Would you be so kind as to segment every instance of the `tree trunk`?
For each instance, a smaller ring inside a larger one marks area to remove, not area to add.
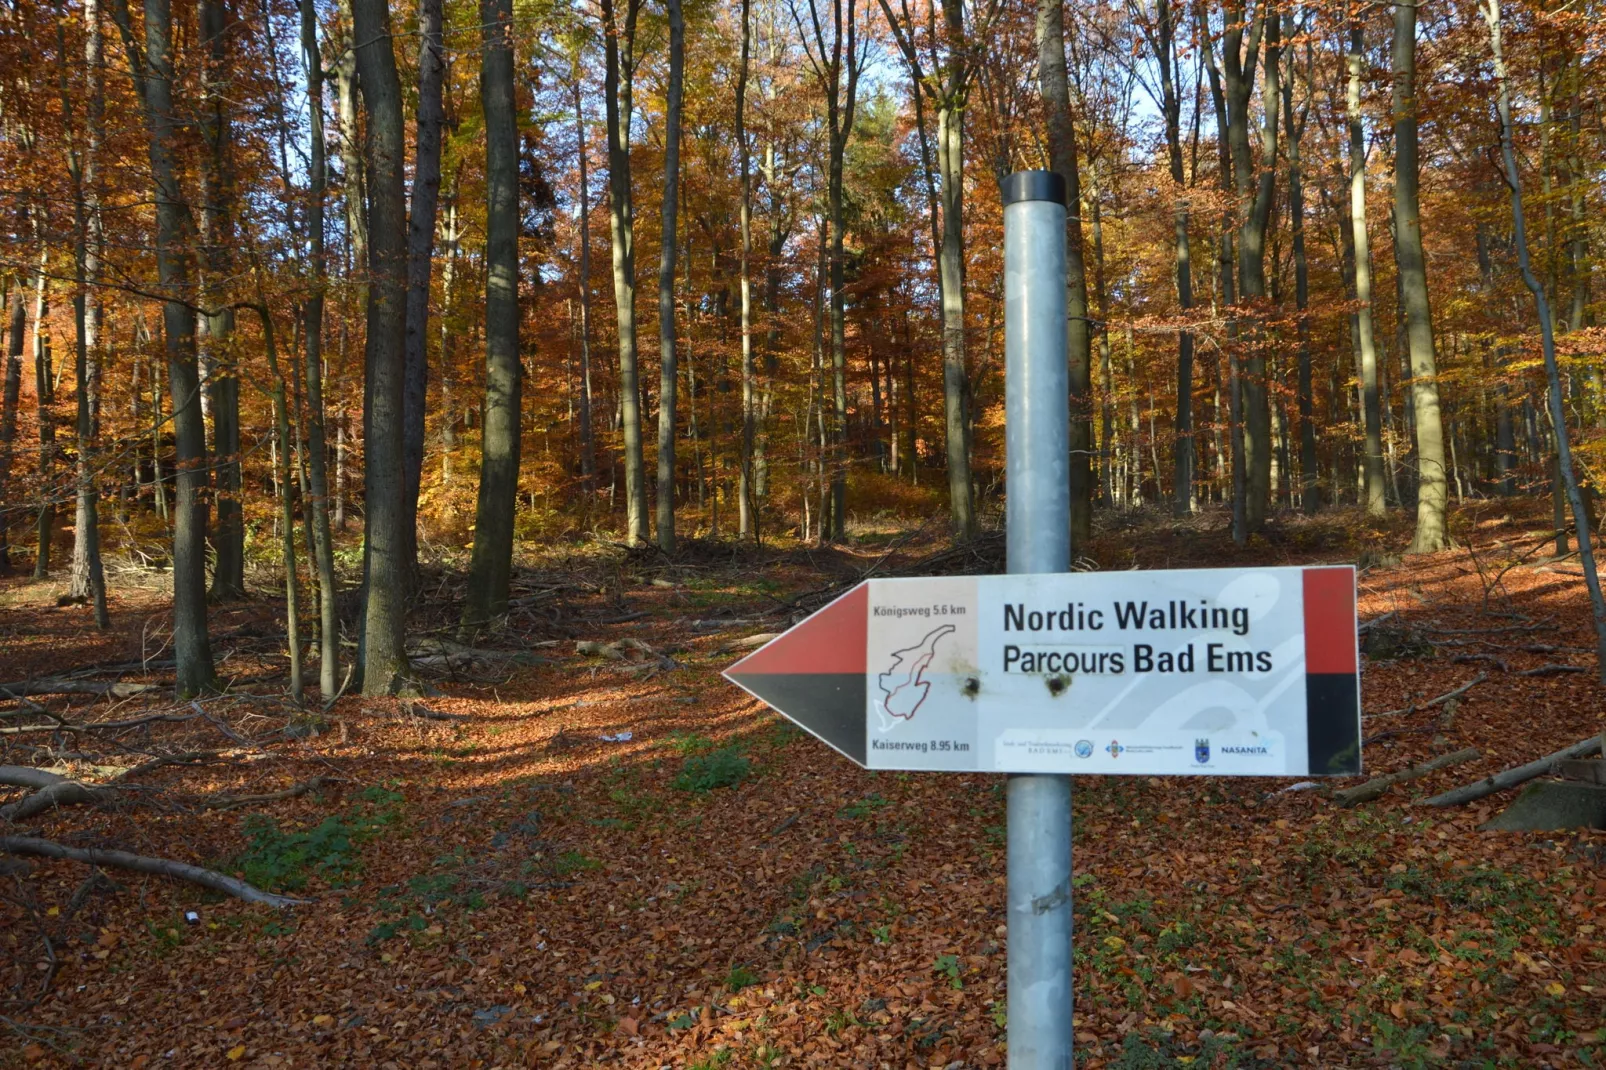
[[[741,0],[741,51],[736,93],[735,119],[740,189],[739,217],[741,256],[739,265],[742,399],[741,467],[739,477],[739,533],[742,538],[757,537],[756,418],[755,368],[752,347],[752,212],[751,164],[746,123],[746,102],[751,50],[751,0]]]
[[[1081,188],[1069,94],[1065,52],[1063,0],[1038,0],[1035,28],[1040,93],[1044,107],[1051,165],[1066,181],[1068,206],[1067,295],[1069,384],[1071,410],[1069,470],[1072,553],[1091,537],[1092,475],[1090,460],[1092,438],[1091,352],[1082,226],[1080,216]]]
[[[512,0],[480,0],[484,40],[481,75],[481,98],[485,118],[487,211],[485,331],[486,387],[482,428],[482,458],[474,540],[463,621],[466,630],[485,626],[508,611],[522,429],[518,291],[519,274],[518,139],[515,114]]]
[[[1606,603],[1596,569],[1590,519],[1576,474],[1563,405],[1560,375],[1556,358],[1552,314],[1545,291],[1531,268],[1520,178],[1513,145],[1513,122],[1502,42],[1500,0],[1481,0],[1482,11],[1487,23],[1497,85],[1497,108],[1501,124],[1501,145],[1505,176],[1510,193],[1514,230],[1513,239],[1522,276],[1534,299],[1541,332],[1542,352],[1549,386],[1548,401],[1556,442],[1560,473],[1575,522],[1579,557],[1590,598],[1597,641],[1597,676],[1606,684]]]
[[[176,156],[178,132],[173,93],[172,20],[169,0],[144,0],[144,48],[134,37],[127,0],[114,0],[113,11],[129,57],[131,76],[144,113],[156,205],[157,262],[160,284],[169,298],[163,302],[164,333],[178,462],[173,547],[173,641],[176,663],[176,692],[185,697],[214,688],[215,674],[207,628],[205,557],[208,509],[205,498],[207,459],[205,428],[201,410],[196,343],[196,317],[192,279],[196,230],[189,204],[179,184]]]
[[[72,103],[67,81],[65,27],[57,22],[58,51],[62,64],[61,79],[63,118],[70,131],[69,168],[73,186],[75,217],[74,252],[76,291],[73,298],[76,345],[75,373],[77,474],[75,535],[68,596],[93,603],[97,626],[103,630],[110,626],[99,543],[94,419],[91,395],[91,372],[98,343],[99,317],[90,317],[91,301],[98,313],[98,292],[91,289],[99,284],[101,243],[98,186],[98,165],[103,132],[104,103],[101,35],[97,0],[86,0],[83,11],[85,26],[85,70],[89,79],[88,93],[87,144],[80,155],[72,121]]]
[[[347,42],[347,47],[340,49],[333,70],[336,82],[336,98],[340,129],[340,150],[347,235],[352,265],[359,277],[366,278],[369,261],[369,230],[366,208],[368,202],[366,178],[362,151],[359,72],[354,42]],[[351,25],[351,0],[341,0],[340,5]],[[366,281],[359,284],[359,293],[366,294]]]
[[[968,406],[970,391],[966,362],[963,209],[963,121],[970,77],[962,0],[942,0],[948,62],[937,108],[937,158],[941,180],[942,238],[939,265],[942,309],[945,437],[951,521],[956,539],[969,540],[977,533],[971,465],[971,417]]]
[[[605,40],[605,99],[609,157],[610,225],[620,373],[619,387],[623,437],[626,508],[626,542],[634,547],[646,544],[649,538],[647,495],[643,454],[635,302],[635,264],[630,152],[630,128],[636,58],[634,52],[636,26],[642,0],[627,0],[622,26],[616,24],[614,0],[600,0]]]
[[[1240,51],[1244,15],[1241,3],[1229,6],[1224,51],[1230,144],[1235,184],[1244,215],[1238,237],[1239,299],[1254,306],[1266,297],[1265,246],[1275,185],[1280,103],[1280,20],[1268,4],[1263,6],[1250,29],[1246,55]],[[1249,346],[1242,377],[1246,484],[1244,498],[1244,524],[1247,532],[1258,531],[1264,523],[1271,496],[1272,440],[1270,422],[1268,370],[1264,332],[1257,324],[1244,333]],[[1261,150],[1258,167],[1251,164],[1248,128],[1258,46],[1263,37]],[[1251,307],[1251,318],[1259,312]]]
[[[241,492],[239,383],[233,341],[235,314],[227,299],[227,283],[233,274],[234,229],[232,175],[229,162],[231,130],[224,96],[229,79],[227,14],[221,0],[200,0],[198,14],[203,55],[201,70],[202,101],[197,118],[205,149],[200,171],[203,208],[201,219],[202,270],[200,291],[207,310],[200,315],[200,358],[205,371],[204,384],[212,415],[214,466],[213,484],[217,506],[217,522],[212,541],[216,556],[211,592],[213,600],[226,601],[244,598],[244,531]]]
[[[591,283],[588,169],[588,145],[581,93],[582,70],[577,57],[572,73],[579,174],[579,209],[580,238],[578,287],[581,316],[580,423],[580,467],[588,517],[595,492],[595,448],[591,367]]]
[[[41,236],[40,268],[36,282],[35,310],[32,336],[36,390],[36,417],[39,452],[37,464],[42,501],[36,519],[36,548],[33,579],[48,578],[55,524],[55,491],[51,485],[56,451],[55,415],[53,409],[55,398],[51,337],[48,325],[49,307],[49,286],[46,271],[48,251]],[[40,232],[39,220],[34,217],[35,234]]]
[[[1376,349],[1369,238],[1366,214],[1366,153],[1360,94],[1365,62],[1362,25],[1357,18],[1350,27],[1350,47],[1347,59],[1347,108],[1349,139],[1350,221],[1361,368],[1362,411],[1364,446],[1365,511],[1371,516],[1382,516],[1386,511],[1384,458],[1382,440],[1378,358]]]
[[[1424,554],[1449,546],[1446,516],[1448,485],[1433,332],[1420,220],[1417,104],[1415,47],[1417,12],[1415,0],[1395,3],[1392,57],[1395,160],[1394,212],[1396,228],[1395,251],[1410,357],[1412,395],[1417,448],[1418,492],[1417,524],[1410,550]]]
[[[660,347],[660,383],[657,464],[657,532],[659,548],[668,554],[675,549],[675,435],[677,387],[674,284],[677,250],[677,211],[679,199],[681,115],[684,57],[684,23],[680,0],[666,0],[670,35],[669,76],[666,109],[661,243],[658,279],[658,316]],[[746,295],[744,272],[743,306],[745,323]],[[744,463],[742,478],[744,493],[746,485],[746,468]],[[746,353],[748,342],[744,326],[743,346]],[[743,497],[743,514],[745,522],[747,498]],[[747,234],[744,209],[743,234]]]
[[[278,360],[272,319],[266,304],[258,304],[256,308],[261,321],[272,389],[276,456],[274,466],[275,481],[278,486],[281,559],[286,588],[286,643],[289,653],[289,694],[292,705],[301,706],[304,695],[302,653],[299,616],[300,610],[298,566],[296,558],[293,492],[290,474],[291,436],[288,416],[286,379]]]
[[[1315,515],[1321,504],[1313,397],[1311,331],[1309,308],[1309,280],[1305,240],[1305,213],[1301,143],[1310,101],[1296,114],[1293,100],[1294,54],[1290,52],[1289,73],[1283,85],[1283,109],[1287,140],[1289,213],[1291,221],[1291,238],[1295,277],[1295,294],[1299,348],[1297,401],[1300,418],[1300,505],[1305,515]],[[1292,14],[1287,14],[1285,28],[1290,39],[1296,35]]]
[[[1175,21],[1170,0],[1157,0],[1154,51],[1161,78],[1162,100],[1168,161],[1176,201],[1173,213],[1175,260],[1175,279],[1179,310],[1185,318],[1193,306],[1189,230],[1189,205],[1183,193],[1186,181],[1180,131],[1180,100],[1173,75],[1175,60]],[[1174,440],[1173,511],[1176,516],[1186,516],[1192,513],[1193,485],[1196,457],[1192,408],[1194,341],[1192,332],[1182,329],[1177,336],[1177,371],[1174,416]]]
[[[13,567],[10,560],[8,531],[10,518],[5,497],[5,487],[11,476],[22,373],[22,358],[26,328],[26,309],[23,293],[24,277],[19,273],[11,286],[8,310],[8,331],[3,393],[3,399],[0,403],[0,575],[9,575]]]
[[[351,0],[358,76],[366,113],[365,163],[368,181],[368,290],[365,350],[364,445],[365,611],[359,654],[363,694],[382,695],[397,691],[406,672],[405,625],[408,584],[403,416],[405,324],[408,258],[404,185],[405,155],[401,90],[393,48],[390,14],[386,0]]]
[[[326,285],[325,210],[327,171],[323,108],[323,76],[315,0],[300,0],[301,38],[310,109],[307,225],[311,290],[305,304],[303,375],[307,409],[307,447],[313,556],[318,586],[320,622],[320,693],[326,702],[333,700],[338,690],[339,626],[329,507],[325,410],[323,398],[322,339]]]
[[[431,278],[441,174],[441,140],[444,115],[442,92],[446,61],[442,38],[442,0],[421,0],[418,9],[420,45],[418,96],[415,129],[414,174],[408,225],[408,286],[406,304],[403,407],[405,484],[404,556],[410,579],[415,583],[418,573],[417,546],[417,516],[422,474],[427,400],[427,345]]]

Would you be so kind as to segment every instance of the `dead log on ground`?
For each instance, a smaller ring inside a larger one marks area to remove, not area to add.
[[[1588,757],[1602,746],[1601,734],[1596,734],[1560,751],[1433,797],[1424,801],[1422,805],[1441,807],[1463,804],[1518,785],[1549,772],[1559,760]]]
[[[214,796],[202,802],[203,809],[211,810],[228,810],[250,805],[257,805],[297,797],[312,792],[319,791],[328,786],[343,782],[340,778],[320,776],[294,784],[291,788],[276,792],[248,795],[222,795]]]
[[[76,848],[34,837],[0,836],[0,853],[35,856],[75,861],[91,865],[113,867],[186,881],[252,903],[282,908],[305,904],[311,901],[265,892],[244,881],[217,872],[174,860],[138,855],[118,850],[91,848]]]
[[[1481,755],[1478,749],[1470,747],[1437,757],[1409,768],[1381,776],[1355,787],[1335,792],[1332,798],[1339,805],[1349,807],[1378,798],[1394,785],[1422,777],[1438,770],[1476,759]]]
[[[13,823],[31,818],[48,810],[63,806],[91,804],[101,801],[110,793],[49,771],[31,767],[11,766],[0,766],[0,785],[34,788],[33,792],[19,800],[0,808],[0,818]]]
[[[19,699],[29,695],[68,694],[81,694],[109,696],[115,698],[124,698],[161,689],[161,685],[140,683],[118,682],[97,682],[86,680],[68,680],[57,678],[0,683],[0,693]]]

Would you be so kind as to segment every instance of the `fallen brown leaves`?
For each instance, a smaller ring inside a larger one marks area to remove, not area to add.
[[[344,698],[328,716],[342,728],[278,740],[264,761],[162,766],[148,780],[185,796],[280,796],[236,813],[88,810],[41,819],[50,836],[161,849],[189,861],[225,865],[242,851],[251,814],[269,814],[281,830],[314,830],[376,790],[400,794],[394,820],[359,847],[360,868],[306,885],[317,905],[283,915],[124,873],[74,900],[86,873],[65,863],[39,863],[0,906],[11,992],[28,993],[44,931],[56,960],[50,993],[17,1015],[16,1063],[144,1066],[671,1067],[991,1067],[1005,1062],[1003,803],[1000,778],[863,773],[720,682],[730,640],[787,623],[764,615],[776,596],[818,590],[827,577],[784,555],[758,571],[739,562],[698,568],[671,589],[625,574],[623,592],[577,596],[571,611],[634,620],[585,625],[585,641],[673,652],[673,664],[647,681],[610,668],[614,661],[545,647],[552,664],[510,665],[506,682],[450,684],[428,709],[467,720],[408,717],[401,705]],[[1522,645],[1590,646],[1581,582],[1524,566],[1506,572],[1489,608],[1553,622],[1519,636],[1464,631],[1512,622],[1483,613],[1480,576],[1464,553],[1450,552],[1363,574],[1361,611],[1418,634],[1427,647],[1367,666],[1364,703],[1401,731],[1367,748],[1368,775],[1404,769],[1450,750],[1478,747],[1478,761],[1418,778],[1353,811],[1278,781],[1087,778],[1076,786],[1076,1026],[1079,1066],[1585,1066],[1604,1060],[1601,1007],[1606,1001],[1606,837],[1589,833],[1536,836],[1476,832],[1500,799],[1449,812],[1419,810],[1413,800],[1552,750],[1600,726],[1602,695],[1588,674],[1518,675],[1566,657]],[[1122,538],[1108,565],[1136,544],[1140,565],[1224,564],[1236,551],[1210,541]],[[1302,525],[1251,552],[1290,561],[1353,559],[1342,529]],[[1510,666],[1457,698],[1452,718],[1427,703],[1475,675],[1447,652],[1495,654]],[[723,756],[734,786],[688,791],[687,763]],[[339,777],[318,793],[289,791],[315,777]],[[690,614],[737,620],[728,632]],[[1433,647],[1434,635],[1471,645]]]

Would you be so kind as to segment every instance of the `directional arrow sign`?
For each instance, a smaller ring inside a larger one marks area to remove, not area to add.
[[[874,769],[1168,775],[1350,775],[1360,771],[1360,721],[1354,568],[1342,567],[1222,569],[869,580],[853,589],[727,670],[726,677],[862,766]]]

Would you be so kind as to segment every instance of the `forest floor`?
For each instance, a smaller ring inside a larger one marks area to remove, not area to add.
[[[673,559],[591,543],[522,562],[510,625],[483,655],[437,651],[422,706],[347,695],[322,715],[286,707],[280,602],[270,596],[214,610],[215,651],[234,688],[195,706],[164,695],[40,697],[41,705],[74,722],[198,716],[107,731],[0,736],[0,763],[44,766],[102,782],[164,754],[193,756],[124,778],[110,805],[54,810],[1,830],[209,865],[311,902],[281,913],[165,879],[62,861],[0,859],[0,1065],[502,1067],[987,1067],[1004,1065],[1004,803],[1001,776],[867,773],[795,730],[720,678],[740,638],[781,629],[863,575],[1002,570],[998,537],[955,551],[931,537],[868,531],[848,549],[753,549],[694,541]],[[1606,833],[1524,834],[1477,831],[1510,795],[1442,811],[1412,802],[1598,733],[1606,706],[1593,674],[1587,598],[1576,558],[1546,565],[1546,502],[1469,504],[1453,520],[1460,549],[1402,561],[1383,552],[1409,541],[1404,517],[1373,527],[1351,513],[1282,522],[1247,548],[1233,548],[1217,514],[1183,525],[1151,516],[1110,522],[1085,554],[1104,568],[1361,561],[1361,619],[1393,615],[1370,631],[1363,687],[1368,772],[1387,772],[1459,747],[1478,747],[1481,759],[1410,783],[1353,810],[1286,780],[1078,777],[1075,798],[1075,1022],[1079,1067],[1594,1067],[1606,1062]],[[56,585],[16,581],[0,588],[0,680],[35,678],[99,664],[136,663],[109,679],[162,683],[163,596],[113,577],[115,632],[98,635],[85,608],[55,606]],[[432,572],[413,630],[418,644],[450,634],[456,575]],[[621,660],[577,653],[576,641],[647,643]],[[319,790],[263,802],[237,796],[279,792],[320,776]],[[1484,674],[1456,705],[1413,708]],[[1517,675],[1557,663],[1589,671]]]

